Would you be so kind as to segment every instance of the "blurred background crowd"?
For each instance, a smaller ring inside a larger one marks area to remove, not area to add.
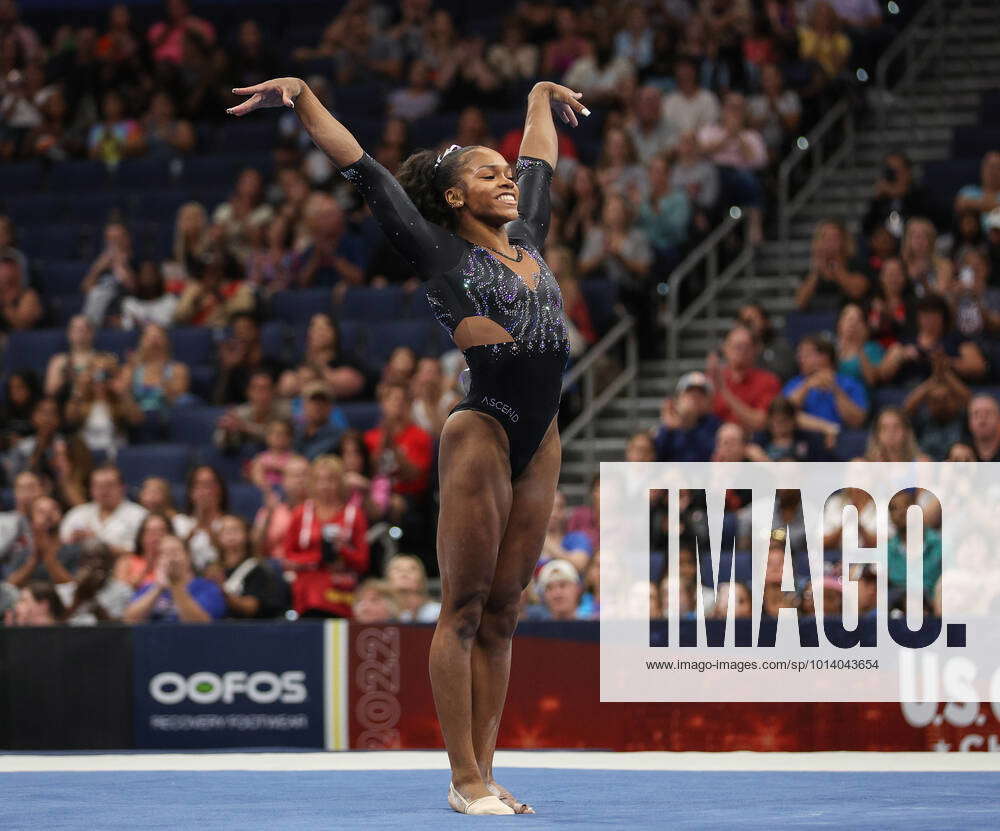
[[[737,205],[747,212],[751,245],[761,243],[773,223],[776,165],[832,102],[846,95],[864,109],[863,82],[900,23],[874,0],[712,0],[490,4],[471,10],[450,2],[349,0],[345,3],[116,5],[72,18],[0,2],[0,329],[4,335],[1,455],[6,513],[0,514],[0,603],[12,623],[178,620],[347,615],[366,620],[435,620],[436,440],[459,391],[462,355],[430,317],[420,282],[382,235],[358,196],[308,138],[291,111],[227,118],[233,90],[281,75],[301,76],[382,165],[394,171],[412,150],[455,143],[493,146],[513,162],[521,138],[526,94],[538,79],[558,80],[582,93],[593,114],[577,131],[561,131],[546,260],[559,280],[576,361],[626,312],[636,320],[643,356],[659,354],[670,270]],[[687,373],[663,404],[660,422],[632,436],[623,452],[628,461],[1000,459],[1000,405],[983,386],[998,380],[1000,151],[984,156],[981,177],[946,202],[926,192],[904,151],[887,154],[859,235],[833,220],[819,223],[797,297],[803,332],[772,325],[767,307],[749,303],[701,372]],[[588,503],[571,507],[558,495],[536,580],[525,592],[525,619],[590,619],[599,613],[598,486]],[[813,585],[782,593],[768,601],[810,607]],[[683,555],[681,603],[693,602],[698,578]],[[661,614],[667,575],[649,585],[654,614]],[[824,591],[837,593],[843,574],[823,576]],[[738,614],[747,587],[734,582]]]

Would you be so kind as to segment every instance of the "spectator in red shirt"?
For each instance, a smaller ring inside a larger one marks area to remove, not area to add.
[[[763,430],[767,417],[767,410],[773,398],[780,392],[781,384],[777,376],[756,366],[760,349],[752,332],[745,326],[737,325],[729,331],[723,344],[721,363],[717,352],[710,353],[707,364],[707,373],[715,386],[714,412],[722,421],[740,424],[747,431]]]
[[[353,503],[349,503],[342,462],[337,456],[320,456],[312,463],[310,473],[310,498],[293,510],[286,537],[283,560],[287,571],[294,573],[292,591],[294,608],[301,615],[351,617],[355,592],[359,579],[369,568],[369,548],[366,536],[368,528],[364,512]]]
[[[393,477],[393,493],[409,497],[421,497],[427,490],[433,451],[433,442],[431,436],[411,420],[412,402],[406,385],[382,383],[378,393],[383,417],[379,425],[365,432],[364,440],[379,472]]]

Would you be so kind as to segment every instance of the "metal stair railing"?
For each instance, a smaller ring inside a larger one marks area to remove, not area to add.
[[[854,156],[856,143],[855,117],[849,99],[845,97],[829,110],[807,136],[799,138],[795,148],[780,164],[778,176],[778,205],[780,254],[780,276],[788,277],[790,230],[792,221],[807,204],[810,198],[844,162]],[[970,0],[927,0],[901,34],[893,40],[876,65],[875,75],[881,133],[887,137],[889,101],[899,102],[894,96],[913,82],[939,52],[950,31],[949,21],[953,20],[955,12],[963,10]],[[792,196],[791,183],[793,175],[807,159],[812,160],[812,169],[802,186]],[[890,91],[889,74],[901,57],[905,59],[905,68]],[[921,33],[930,34],[930,42],[920,38]],[[919,38],[922,47],[916,47]]]
[[[596,418],[610,402],[612,402],[627,386],[633,422],[637,420],[637,383],[639,372],[638,344],[635,329],[635,320],[626,314],[573,366],[563,379],[563,394],[580,381],[582,387],[583,409],[566,428],[561,431],[561,440],[564,445],[578,438],[584,439],[584,460],[589,464],[595,463]],[[625,367],[600,393],[596,392],[596,376],[598,361],[620,346],[624,345]]]
[[[951,31],[956,17],[964,13],[970,4],[970,0],[927,0],[914,17],[909,25],[889,46],[879,59],[875,71],[876,87],[880,94],[882,104],[879,108],[879,128],[884,142],[888,144],[889,113],[904,116],[906,129],[911,133],[918,127],[916,111],[911,102],[898,96],[911,87],[921,74],[940,53]],[[896,67],[899,59],[903,60],[902,73],[890,91],[889,75]],[[929,40],[920,36],[925,31],[931,35]]]
[[[780,277],[787,277],[789,273],[789,248],[791,221],[806,206],[813,195],[826,180],[831,172],[854,154],[855,132],[854,113],[848,98],[843,98],[832,107],[805,137],[799,137],[796,146],[780,164],[778,174],[778,204],[780,256]],[[790,192],[792,176],[807,158],[812,161],[812,170],[809,176],[793,196]],[[834,147],[829,139],[835,135],[839,139]]]
[[[748,280],[752,279],[754,255],[745,213],[734,206],[724,221],[713,230],[680,264],[669,277],[669,317],[666,328],[666,354],[669,362],[679,358],[681,335],[704,310],[710,316],[716,316],[716,303],[719,292],[741,273]],[[705,288],[681,313],[679,307],[681,287],[693,274],[705,274]],[[733,260],[720,269],[720,250],[722,243],[741,232],[743,236],[739,252]]]

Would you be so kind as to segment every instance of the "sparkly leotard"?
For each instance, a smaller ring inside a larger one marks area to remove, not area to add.
[[[502,426],[509,440],[511,477],[516,479],[529,464],[559,406],[562,373],[569,355],[568,337],[562,315],[562,299],[556,280],[539,253],[547,234],[552,167],[542,159],[519,157],[514,174],[520,191],[518,203],[519,219],[506,224],[508,240],[538,262],[539,274],[534,289],[490,252],[423,218],[396,179],[367,153],[340,172],[359,189],[390,242],[427,282],[427,297],[437,320],[452,334],[464,317],[481,316],[498,323],[514,340],[463,349],[471,374],[470,392],[452,411],[471,409],[490,415]]]

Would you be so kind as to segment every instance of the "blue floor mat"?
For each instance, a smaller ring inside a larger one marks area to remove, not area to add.
[[[518,768],[501,771],[497,778],[539,812],[508,820],[535,829],[587,829],[592,828],[681,829],[869,828],[892,829],[997,828],[1000,773],[917,773],[618,771]],[[412,771],[165,772],[17,773],[0,776],[0,826],[8,831],[47,829],[120,829],[303,830],[368,828],[418,830],[469,826],[467,819],[451,811],[446,803],[447,771]]]

